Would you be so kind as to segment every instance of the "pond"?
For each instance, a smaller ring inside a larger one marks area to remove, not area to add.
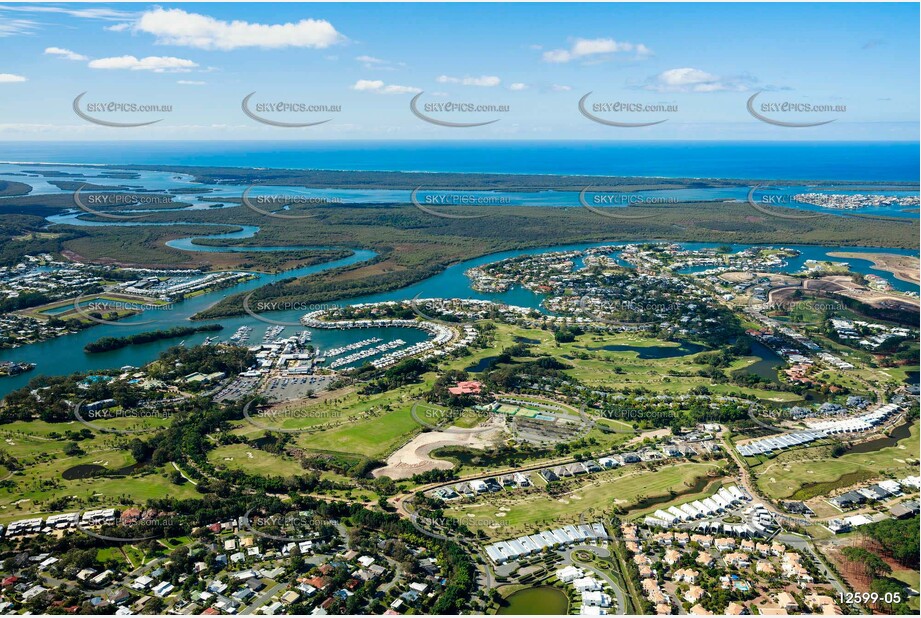
[[[900,441],[911,436],[911,428],[914,422],[908,422],[900,425],[895,428],[886,436],[857,444],[847,450],[847,454],[856,453],[868,453],[875,452],[881,449],[894,446]]]
[[[623,352],[628,351],[637,353],[639,359],[647,360],[654,359],[663,359],[679,357],[699,353],[707,348],[701,345],[688,342],[681,342],[679,346],[675,347],[669,346],[637,346],[614,344],[597,347],[587,347],[588,350],[596,351],[601,350],[615,352]]]
[[[541,586],[521,590],[514,593],[505,600],[505,605],[501,607],[497,613],[501,615],[564,615],[568,613],[569,605],[568,597],[562,590],[548,586]]]
[[[481,372],[489,369],[492,365],[500,356],[494,355],[482,358],[478,362],[471,364],[464,368],[465,371],[472,372]]]
[[[514,336],[514,341],[518,343],[522,343],[534,345],[540,344],[542,341],[539,339],[523,337],[524,336]]]
[[[751,345],[751,350],[750,355],[760,359],[744,369],[745,372],[756,375],[764,379],[774,382],[778,382],[778,377],[777,372],[785,364],[782,358],[775,353],[760,342],[754,341]]]

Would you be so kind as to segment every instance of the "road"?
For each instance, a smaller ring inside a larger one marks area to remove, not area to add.
[[[179,472],[182,477],[196,487],[199,483],[188,476],[186,474],[175,462],[171,462],[171,463],[175,470]]]
[[[274,596],[287,588],[287,583],[279,583],[267,589],[261,594],[248,606],[239,613],[244,614],[251,614],[264,605]]]
[[[849,591],[833,571],[827,566],[824,559],[814,547],[811,541],[806,537],[787,532],[781,532],[775,537],[779,542],[787,544],[803,552],[808,552],[820,569],[825,577],[840,594],[845,594]],[[724,438],[723,444],[730,456],[735,460],[740,472],[739,480],[747,492],[754,498],[761,500],[765,507],[776,517],[779,522],[789,519],[789,515],[780,511],[765,497],[760,494],[751,478],[748,467],[728,441]]]
[[[610,576],[599,570],[591,564],[579,561],[574,557],[574,553],[581,550],[590,552],[601,558],[611,558],[611,552],[605,548],[589,545],[580,545],[557,552],[564,557],[563,564],[566,565],[572,564],[590,571],[604,579],[613,592],[616,599],[617,607],[617,614],[621,615],[625,615],[626,602],[625,593]]]
[[[495,477],[502,475],[534,471],[549,467],[577,462],[575,457],[565,457],[521,467],[485,472],[476,473],[456,478],[451,480],[432,483],[420,486],[409,492],[392,496],[388,501],[402,517],[410,518],[411,514],[405,507],[405,502],[413,497],[415,493],[428,491],[442,487],[475,480]]]
[[[781,533],[776,537],[778,541],[789,545],[803,552],[809,553],[825,577],[831,584],[839,594],[839,600],[849,593],[849,589],[827,565],[823,557],[817,552],[808,538],[791,533]],[[853,613],[864,613],[866,610],[857,605],[852,604],[850,607]]]

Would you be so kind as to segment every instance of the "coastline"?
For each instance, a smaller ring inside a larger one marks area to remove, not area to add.
[[[921,278],[918,273],[921,266],[921,261],[918,257],[888,253],[861,253],[843,251],[827,253],[831,257],[850,259],[862,259],[872,263],[872,268],[892,274],[895,278],[907,282],[917,284],[921,283]]]
[[[715,188],[739,186],[748,186],[754,183],[769,183],[779,185],[803,185],[850,191],[867,190],[915,191],[921,188],[921,180],[853,180],[737,177],[721,176],[699,176],[681,175],[675,176],[626,174],[620,175],[579,173],[545,173],[524,171],[503,172],[449,170],[400,170],[372,169],[267,167],[225,165],[219,166],[207,165],[135,164],[97,164],[104,169],[137,170],[172,172],[177,169],[189,170],[178,173],[188,173],[194,176],[191,170],[228,169],[255,172],[270,170],[298,173],[383,174],[421,175],[428,176],[449,175],[493,177],[501,176],[520,177],[532,176],[544,178],[572,179],[587,178],[598,180],[603,179],[620,182],[628,181],[682,183],[712,183]],[[548,186],[540,190],[577,191],[582,188],[568,189],[564,186],[556,187]],[[81,166],[77,164],[48,163],[44,165]],[[380,189],[395,189],[401,187],[381,185]],[[508,186],[505,190],[516,189]],[[500,192],[503,188],[493,189]]]
[[[918,140],[813,141],[761,140],[641,140],[615,141],[600,139],[554,140],[492,140],[474,143],[469,140],[322,140],[305,145],[297,140],[138,140],[130,142],[72,140],[60,142],[26,141],[4,141],[8,160],[15,164],[82,165],[96,167],[132,165],[178,166],[194,160],[201,166],[248,169],[349,171],[358,172],[384,168],[384,171],[425,174],[528,174],[544,176],[579,175],[590,177],[613,177],[610,170],[618,170],[617,176],[661,180],[749,179],[753,170],[759,170],[761,180],[792,179],[802,183],[825,178],[835,182],[918,183]],[[678,153],[693,154],[692,161],[671,155]],[[132,150],[131,144],[144,145]]]

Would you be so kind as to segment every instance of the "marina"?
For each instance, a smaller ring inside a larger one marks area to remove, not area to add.
[[[229,294],[251,291],[265,284],[285,278],[309,275],[370,259],[375,255],[372,251],[355,249],[350,257],[323,264],[305,267],[274,275],[261,275],[227,289],[210,292],[172,304],[169,311],[144,311],[135,316],[120,320],[118,325],[100,325],[78,332],[11,350],[0,350],[0,360],[17,360],[42,365],[46,358],[58,358],[60,363],[40,367],[45,373],[65,372],[67,367],[82,367],[89,370],[130,365],[138,366],[150,361],[169,346],[170,342],[160,342],[126,348],[105,354],[89,355],[83,353],[82,346],[103,336],[120,336],[143,332],[148,330],[188,324],[188,318]],[[425,281],[398,290],[338,301],[343,305],[359,305],[371,303],[403,301],[417,297],[490,301],[542,311],[542,294],[515,285],[505,292],[478,292],[472,289],[465,271],[496,261],[520,255],[534,255],[551,251],[583,250],[615,244],[609,241],[604,243],[592,243],[501,252],[455,264]],[[373,328],[368,322],[332,326],[327,323],[303,323],[317,346],[326,349],[339,347],[369,336],[361,330]],[[787,259],[789,269],[798,269],[809,259],[829,259],[828,254],[844,250],[854,254],[887,252],[899,255],[912,255],[912,251],[902,249],[858,247],[820,247],[805,245],[786,245],[799,253],[799,257]],[[228,329],[257,328],[263,326],[252,317],[245,315],[217,320]],[[4,379],[0,385],[0,396],[28,382],[26,373]],[[888,273],[880,273],[897,290],[918,290],[918,285],[896,279]],[[295,322],[303,317],[299,311],[280,311],[265,314],[275,319]],[[872,261],[851,258],[850,262],[855,272],[872,273]],[[687,249],[721,246],[716,243],[677,243]],[[190,337],[187,345],[197,345],[207,337],[203,334]],[[752,245],[728,245],[733,252],[742,251]],[[413,344],[408,337],[400,336]]]

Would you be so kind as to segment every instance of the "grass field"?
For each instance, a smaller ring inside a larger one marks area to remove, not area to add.
[[[208,458],[211,463],[218,467],[241,470],[250,474],[265,476],[293,476],[304,471],[299,462],[289,457],[274,455],[245,444],[231,444],[217,447],[208,452]]]
[[[894,445],[869,453],[849,453],[836,458],[830,456],[828,447],[811,447],[795,449],[781,454],[752,468],[760,489],[771,498],[780,499],[786,498],[805,499],[864,481],[888,475],[902,475],[917,474],[917,467],[919,447],[919,429],[916,421],[911,428],[911,435]]]
[[[703,499],[711,496],[718,492],[720,488],[724,486],[724,479],[717,478],[710,482],[700,491],[692,491],[681,495],[672,500],[661,502],[645,508],[631,510],[630,517],[634,519],[641,519],[659,509],[667,509],[672,506],[676,506]]]
[[[380,458],[402,445],[420,426],[411,416],[412,403],[424,389],[430,388],[432,377],[428,376],[430,380],[423,384],[375,395],[365,396],[349,391],[340,395],[299,402],[289,418],[273,418],[269,416],[260,416],[256,419],[260,425],[272,427],[276,426],[288,429],[305,429],[303,433],[293,433],[294,443],[299,447],[309,451],[335,453]],[[241,420],[232,432],[253,439],[264,434],[266,430]]]
[[[908,569],[898,568],[893,570],[892,577],[901,581],[905,582],[908,586],[914,590],[918,591],[921,584],[921,573]],[[911,609],[918,611],[921,607],[921,599],[917,596],[912,596],[908,598],[908,604]]]
[[[728,392],[775,400],[798,400],[797,395],[725,385],[713,385],[708,378],[669,376],[675,372],[694,374],[705,366],[694,362],[695,353],[665,358],[638,359],[640,351],[647,349],[655,356],[655,348],[677,348],[679,344],[629,333],[608,335],[586,334],[573,343],[557,344],[548,331],[498,324],[492,345],[486,349],[475,349],[471,355],[445,362],[445,369],[466,369],[523,339],[540,342],[532,346],[533,356],[552,355],[573,366],[567,373],[587,383],[627,388],[643,387],[658,393],[682,394],[697,385],[706,385],[716,392]],[[293,436],[297,446],[309,451],[376,458],[383,459],[411,438],[420,426],[410,415],[412,404],[434,382],[435,374],[426,374],[421,384],[377,395],[361,396],[351,391],[291,405],[292,412],[276,417],[259,415],[259,425],[306,430]],[[597,442],[597,449],[610,449],[630,438],[629,434],[602,431],[602,427],[623,431],[631,429],[627,424],[601,420],[587,436]],[[262,435],[264,429],[239,421],[233,431],[250,439]],[[460,417],[455,424],[459,427],[471,426],[477,422],[476,418]],[[730,370],[738,369],[758,360],[754,357],[738,360]],[[628,346],[634,349],[618,351],[600,350],[609,345]],[[516,358],[521,363],[529,358]]]
[[[200,497],[191,484],[174,485],[167,478],[172,466],[152,470],[148,473],[124,477],[99,477],[70,481],[34,480],[30,477],[11,490],[6,489],[0,490],[0,523],[56,512],[74,511],[89,508],[135,506],[144,504],[151,499],[170,497],[179,499]],[[66,507],[50,511],[44,506],[49,500],[71,497]]]
[[[581,517],[594,518],[618,508],[627,509],[645,499],[668,496],[672,490],[678,492],[692,486],[698,478],[706,476],[720,468],[718,463],[696,463],[686,462],[679,466],[673,465],[650,471],[635,466],[606,472],[580,479],[571,491],[556,497],[536,489],[530,492],[504,491],[467,504],[452,504],[446,510],[446,516],[456,518],[473,531],[481,530],[492,539],[509,538],[578,521]]]
[[[540,341],[531,348],[535,356],[551,355],[572,366],[566,373],[590,386],[602,385],[613,388],[645,388],[656,393],[671,394],[683,394],[698,386],[707,386],[712,392],[721,394],[736,393],[765,400],[780,402],[797,402],[802,398],[794,393],[782,392],[736,386],[732,384],[713,384],[710,379],[695,375],[706,365],[695,362],[696,352],[667,358],[639,358],[641,350],[647,349],[654,355],[653,348],[679,348],[681,344],[644,336],[640,333],[586,334],[569,343],[557,343],[549,331],[498,324],[493,345],[489,349],[475,350],[472,355],[446,363],[447,369],[463,369],[477,364],[480,360],[496,355],[498,351],[516,344],[516,338]],[[740,370],[759,361],[758,356],[739,358],[726,369],[727,373]],[[602,350],[606,346],[630,346],[636,350]],[[518,362],[528,358],[516,358]]]
[[[135,464],[128,450],[122,448],[132,437],[94,431],[93,437],[77,442],[83,454],[67,455],[64,448],[70,441],[57,436],[68,430],[78,432],[86,427],[79,423],[50,423],[34,421],[11,423],[0,426],[0,449],[16,458],[24,470],[8,477],[9,487],[0,488],[0,521],[8,521],[45,513],[48,504],[55,501],[59,507],[54,512],[98,507],[142,504],[149,499],[169,496],[190,497],[198,495],[191,484],[173,485],[168,479],[172,466],[145,471],[130,476],[77,478],[68,480],[63,477],[65,472],[77,466],[100,466],[111,472]],[[120,429],[163,426],[169,419],[122,419],[102,420],[97,424]]]

